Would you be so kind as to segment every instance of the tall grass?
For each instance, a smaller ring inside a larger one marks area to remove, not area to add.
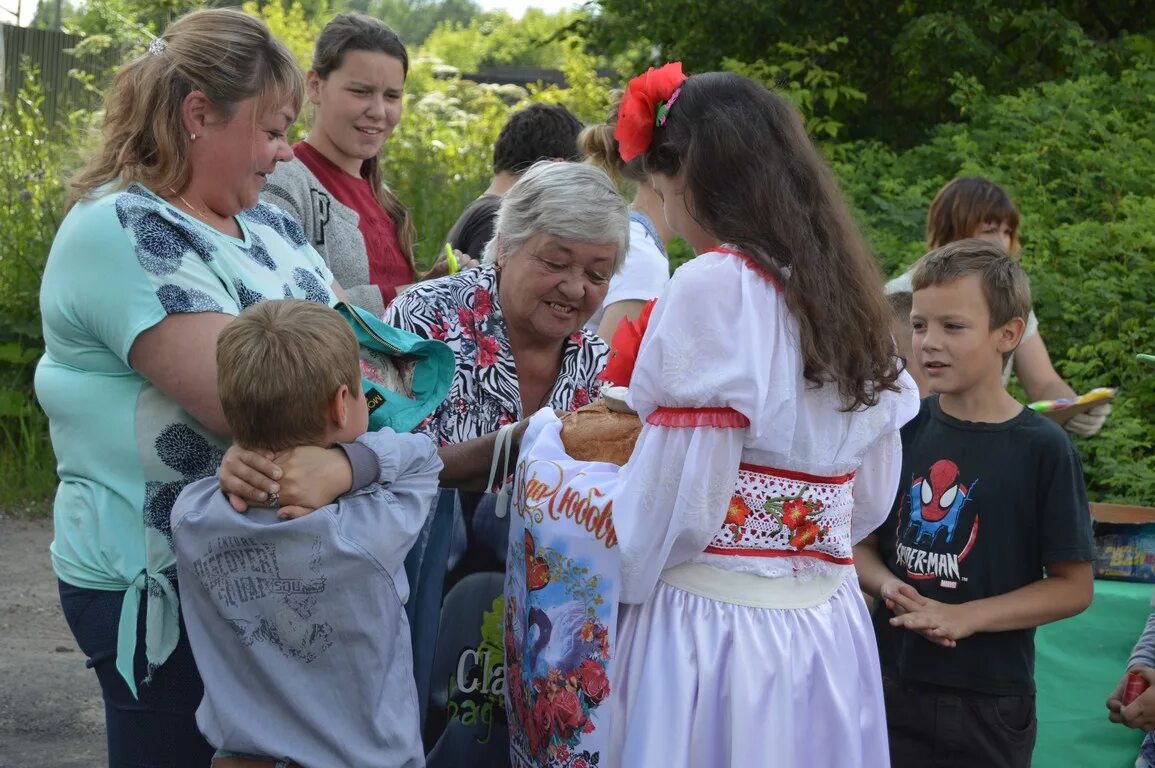
[[[48,438],[47,419],[37,406],[31,405],[24,415],[0,417],[0,479],[0,510],[7,514],[39,516],[46,513],[57,480],[53,453]]]

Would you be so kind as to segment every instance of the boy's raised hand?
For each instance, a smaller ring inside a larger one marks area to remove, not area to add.
[[[220,485],[235,510],[245,513],[249,506],[261,506],[273,498],[278,509],[278,518],[283,520],[297,518],[331,502],[350,488],[351,470],[343,452],[337,448],[326,449],[312,446],[301,446],[278,453],[246,450],[234,444],[227,451],[221,465],[219,477]]]
[[[970,611],[966,604],[950,604],[937,601],[918,595],[914,598],[903,591],[895,596],[895,615],[890,621],[891,626],[902,627],[916,632],[929,641],[944,647],[951,648],[956,646],[958,641],[974,634],[974,629],[970,619]]]
[[[349,490],[352,482],[352,472],[344,453],[338,448],[323,448],[311,446],[299,446],[277,454],[273,460],[282,471],[280,496],[281,506],[278,511],[278,518],[282,520],[293,519],[306,515],[318,508],[329,504]]]
[[[270,451],[251,451],[234,444],[224,454],[219,473],[219,481],[221,489],[227,496],[230,503],[237,512],[246,512],[249,506],[258,506],[265,503],[272,495],[280,491],[279,481],[283,473],[281,469],[275,462],[275,454]]]

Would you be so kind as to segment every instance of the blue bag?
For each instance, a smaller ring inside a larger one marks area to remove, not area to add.
[[[455,370],[455,360],[451,349],[443,342],[423,338],[413,333],[391,326],[365,309],[339,301],[334,307],[349,323],[359,343],[364,390],[369,410],[369,430],[377,431],[387,426],[400,433],[410,432],[444,400],[448,393]]]

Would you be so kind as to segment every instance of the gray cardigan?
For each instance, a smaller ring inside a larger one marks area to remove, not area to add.
[[[383,315],[385,304],[380,289],[369,281],[369,268],[365,242],[359,228],[359,214],[333,197],[300,159],[295,157],[289,161],[280,163],[269,177],[261,198],[285,210],[300,221],[308,241],[320,254],[345,292],[350,303],[363,307],[378,316]]]

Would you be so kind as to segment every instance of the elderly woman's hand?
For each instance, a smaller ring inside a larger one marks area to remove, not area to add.
[[[430,270],[421,277],[422,281],[441,277],[451,274],[447,257],[443,254],[440,259],[436,262]],[[458,267],[454,272],[475,268],[480,266],[480,262],[474,259],[468,255],[458,250],[454,250],[454,252]]]
[[[352,481],[352,470],[344,452],[338,448],[323,449],[319,447],[303,446],[279,453],[246,450],[235,445],[229,448],[221,465],[220,484],[235,510],[242,512],[252,505],[279,506],[278,516],[283,519],[294,518],[331,503],[350,488]]]

